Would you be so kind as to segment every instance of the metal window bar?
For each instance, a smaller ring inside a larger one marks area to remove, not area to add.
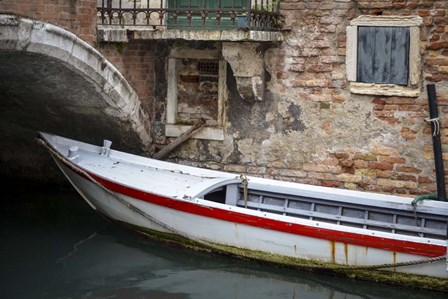
[[[191,0],[186,0],[183,7],[178,6],[181,0],[97,0],[98,23],[104,25],[135,26],[151,26],[155,28],[161,27],[204,30],[205,29],[226,30],[231,29],[244,29],[264,31],[276,31],[281,29],[282,17],[279,10],[278,0],[246,0],[246,8],[237,5],[235,0],[233,0],[231,5],[225,6],[223,0],[218,0],[213,2],[202,0],[199,6],[194,6]],[[246,16],[245,26],[241,27],[241,23],[238,22],[238,16]],[[180,19],[185,19],[187,24],[179,22]]]

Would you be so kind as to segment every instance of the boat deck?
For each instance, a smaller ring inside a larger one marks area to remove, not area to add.
[[[410,198],[298,184],[251,177],[249,178],[248,197],[245,201],[243,188],[239,175],[169,163],[111,150],[103,156],[104,147],[95,146],[43,133],[44,138],[51,141],[52,146],[61,153],[67,153],[66,157],[85,170],[128,187],[172,198],[201,198],[218,203],[286,216],[335,224],[343,226],[432,239],[446,240],[448,227],[448,206],[444,203],[427,200],[419,204],[416,215],[414,213]],[[70,158],[69,149],[74,145],[78,147],[75,157]]]
[[[207,188],[208,185],[214,185],[219,182],[235,178],[235,175],[227,174],[204,169],[204,170],[186,166],[169,163],[128,154],[122,152],[111,150],[109,156],[101,155],[102,147],[76,142],[77,149],[76,165],[87,171],[106,179],[118,182],[122,185],[144,191],[152,192],[161,195],[175,198],[188,196],[189,197],[194,196],[198,187]],[[73,140],[47,134],[43,134],[45,138],[54,139],[52,145],[59,153],[66,153],[65,156],[69,156],[69,148],[74,146]]]

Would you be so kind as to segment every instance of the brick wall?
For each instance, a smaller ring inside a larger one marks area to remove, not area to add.
[[[299,97],[310,102],[320,102],[320,109],[315,109],[318,115],[326,115],[316,122],[322,129],[319,135],[328,134],[328,141],[332,140],[331,135],[338,133],[337,123],[331,117],[337,109],[343,109],[343,113],[337,117],[355,117],[356,112],[347,110],[347,103],[357,103],[359,107],[370,107],[363,111],[369,114],[369,119],[360,120],[367,130],[380,126],[385,135],[359,134],[358,143],[342,144],[332,142],[337,151],[329,147],[321,155],[327,158],[316,158],[303,164],[301,178],[295,180],[321,185],[403,194],[415,194],[435,192],[433,157],[429,127],[423,120],[428,117],[426,92],[422,90],[421,96],[417,98],[364,96],[356,96],[347,92],[347,82],[345,78],[345,28],[350,20],[360,15],[420,15],[424,21],[421,37],[423,44],[423,71],[424,83],[436,83],[439,106],[442,114],[442,138],[444,146],[448,145],[447,135],[448,119],[443,116],[447,109],[448,89],[447,85],[448,43],[448,1],[442,1],[363,0],[357,1],[346,0],[324,1],[282,1],[282,8],[292,29],[291,37],[298,36],[294,39],[289,37],[280,52],[286,63],[280,65],[274,70],[279,83],[295,89]],[[370,144],[365,138],[376,138]],[[329,110],[322,114],[322,108]],[[346,142],[352,139],[342,137]]]
[[[364,0],[281,0],[281,11],[286,17],[286,24],[291,30],[283,34],[285,39],[281,45],[268,49],[265,54],[266,69],[270,75],[265,99],[258,103],[243,103],[232,91],[232,81],[228,82],[231,94],[227,108],[226,141],[220,142],[191,140],[171,157],[186,164],[316,185],[408,195],[432,193],[436,190],[431,131],[425,120],[428,116],[426,84],[435,82],[441,118],[445,165],[448,169],[448,119],[445,115],[448,110],[448,1],[420,0]],[[359,95],[350,93],[345,69],[346,41],[346,27],[351,20],[363,14],[372,15],[420,15],[425,22],[421,30],[422,50],[422,90],[418,98]]]
[[[137,93],[142,103],[143,108],[149,111],[151,110],[154,88],[154,69],[155,65],[154,48],[154,43],[134,40],[126,44],[120,43],[103,43],[98,46],[99,50],[123,75],[126,78]]]
[[[59,26],[72,32],[82,39],[91,44],[96,43],[96,30],[97,14],[96,12],[97,0],[2,0],[0,3],[0,13],[8,13],[46,22]]]

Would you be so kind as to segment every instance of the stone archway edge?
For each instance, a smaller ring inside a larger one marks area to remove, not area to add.
[[[121,120],[129,122],[134,130],[139,136],[143,144],[149,145],[151,141],[149,134],[149,118],[142,109],[140,101],[136,93],[120,72],[93,47],[70,32],[57,26],[51,24],[19,17],[12,15],[0,14],[0,50],[22,51],[45,55],[62,61],[77,71],[87,80],[95,84],[107,104],[105,113]]]

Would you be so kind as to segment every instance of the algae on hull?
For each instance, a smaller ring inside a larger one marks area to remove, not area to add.
[[[136,227],[125,223],[125,225],[148,237],[183,246],[190,249],[214,253],[224,254],[241,259],[254,260],[268,264],[307,271],[348,278],[389,284],[429,290],[448,292],[448,279],[438,278],[427,276],[382,270],[357,268],[318,260],[310,260],[291,257],[259,251],[239,248],[235,247],[207,242],[200,242],[183,237],[178,235],[160,232],[140,227]]]

